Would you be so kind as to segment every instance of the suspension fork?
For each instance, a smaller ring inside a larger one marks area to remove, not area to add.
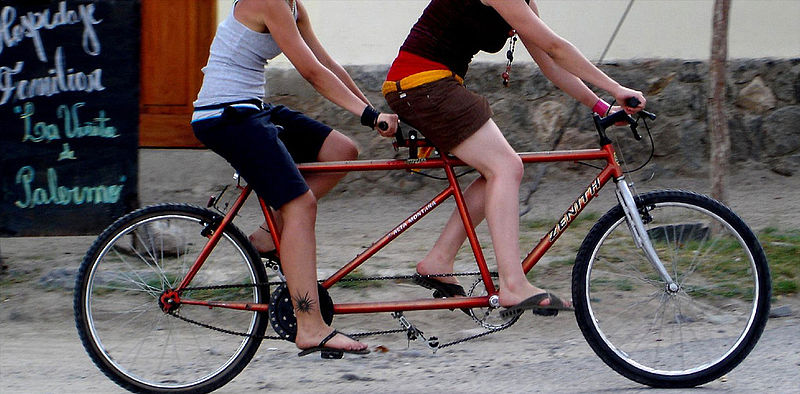
[[[637,247],[641,249],[650,263],[667,285],[667,291],[676,292],[679,288],[667,271],[663,263],[660,259],[653,246],[635,202],[631,191],[624,177],[616,178],[616,196],[624,212],[629,229],[632,236]]]

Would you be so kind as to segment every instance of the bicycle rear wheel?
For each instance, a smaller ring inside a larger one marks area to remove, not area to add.
[[[247,336],[238,336],[189,323],[164,312],[159,301],[164,292],[177,287],[207,242],[207,237],[221,217],[205,209],[184,205],[165,204],[140,209],[119,219],[101,234],[88,251],[79,271],[75,289],[74,306],[77,329],[83,345],[96,365],[111,379],[126,389],[138,392],[208,392],[220,387],[235,377],[247,364],[256,352],[268,322],[266,315],[255,312],[187,305],[180,305],[176,312],[183,317],[224,330],[239,332]],[[226,227],[220,241],[190,284],[191,288],[205,287],[205,289],[187,290],[180,294],[181,299],[267,303],[269,294],[264,266],[247,238],[231,224]],[[243,284],[236,289],[219,286]]]
[[[620,206],[615,207],[603,216],[590,231],[579,250],[573,272],[573,297],[578,323],[588,343],[602,360],[617,372],[637,382],[656,387],[691,387],[709,382],[728,372],[741,362],[756,344],[768,319],[771,285],[766,257],[756,237],[743,221],[725,206],[705,196],[682,191],[659,191],[637,196],[635,200],[651,241],[671,277],[679,286],[678,291],[671,291],[635,244]]]

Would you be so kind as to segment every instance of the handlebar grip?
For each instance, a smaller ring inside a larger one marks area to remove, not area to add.
[[[377,124],[378,129],[384,131],[388,130],[389,127],[388,122],[384,121],[382,121]]]
[[[634,97],[627,98],[625,103],[627,106],[634,107],[638,107],[641,103],[638,99]],[[655,120],[657,116],[654,113],[643,110],[641,110],[640,113],[645,116],[652,120]]]

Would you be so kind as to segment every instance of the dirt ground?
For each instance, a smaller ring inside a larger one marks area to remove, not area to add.
[[[555,318],[524,318],[506,331],[433,353],[421,342],[408,343],[403,335],[366,338],[372,349],[383,349],[364,357],[351,357],[338,361],[324,361],[314,357],[297,358],[292,343],[265,341],[251,364],[220,392],[411,392],[447,391],[452,392],[635,392],[647,389],[618,375],[593,354],[569,313]],[[122,392],[91,363],[80,343],[73,322],[71,289],[78,266],[93,237],[0,238],[0,250],[7,268],[0,291],[0,393]],[[368,192],[356,199],[352,192],[331,195],[320,203],[318,224],[320,276],[349,260],[433,196],[417,193],[401,196]],[[799,299],[779,297],[773,306],[788,305],[794,315],[770,320],[762,340],[745,362],[726,376],[704,386],[705,392],[753,391],[800,392],[796,381],[800,368]],[[765,170],[739,171],[731,177],[729,204],[752,228],[800,229],[800,213],[795,202],[800,185],[800,176],[784,177]],[[160,202],[188,202],[204,204],[215,185],[208,180],[229,175],[229,170],[219,163],[186,167],[183,156],[197,153],[159,151],[142,159],[141,199],[144,204]],[[450,210],[443,206],[418,224],[419,228],[404,235],[362,269],[366,275],[404,275],[412,273],[416,262],[430,246]],[[553,222],[585,187],[587,182],[546,181],[536,191],[531,209],[521,220]],[[564,248],[555,248],[541,264],[547,275],[535,276],[538,285],[568,296],[571,268],[553,263],[574,257],[574,249],[590,225],[577,223],[563,240]],[[476,332],[477,325],[458,311],[406,313],[407,317],[427,334],[447,342]],[[387,297],[424,298],[430,293],[407,282],[380,287],[343,290],[332,294],[336,301]],[[398,328],[398,323],[388,314],[336,317],[335,326],[346,332]],[[707,192],[704,179],[672,178],[639,182],[639,191],[660,188],[678,188]],[[257,227],[258,208],[250,202],[237,223],[247,233]],[[586,211],[601,213],[612,207],[614,196],[610,187]],[[523,246],[531,245],[543,235],[522,232]],[[458,259],[460,268],[471,270],[467,254]],[[482,240],[487,238],[485,224],[479,228]]]

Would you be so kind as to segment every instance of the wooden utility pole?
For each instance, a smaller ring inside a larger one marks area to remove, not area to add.
[[[710,89],[708,111],[710,139],[711,143],[710,150],[710,172],[711,196],[722,202],[726,201],[727,178],[730,154],[730,138],[725,106],[726,102],[726,67],[728,52],[728,27],[730,4],[730,0],[715,0],[713,15],[713,29],[711,47],[711,54],[709,75],[710,79]]]

